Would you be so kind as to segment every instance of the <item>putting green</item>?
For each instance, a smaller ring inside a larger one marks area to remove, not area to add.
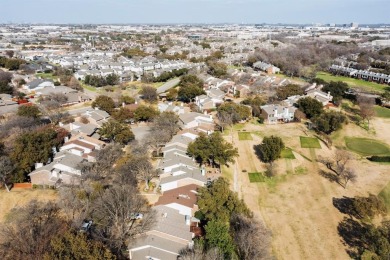
[[[347,137],[346,136],[345,141],[347,148],[353,151],[363,155],[385,155],[390,154],[390,148],[385,144],[373,139],[363,138],[359,138]]]

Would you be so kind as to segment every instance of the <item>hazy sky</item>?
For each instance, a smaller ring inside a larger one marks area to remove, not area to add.
[[[0,23],[9,22],[56,23],[226,23],[346,23],[354,22],[363,23],[390,23],[390,0],[0,0]]]

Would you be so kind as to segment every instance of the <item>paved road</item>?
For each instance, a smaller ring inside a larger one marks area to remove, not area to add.
[[[157,89],[157,94],[160,94],[165,92],[171,88],[172,88],[179,84],[180,80],[180,78],[177,78],[173,79],[167,82],[163,85],[158,88]]]

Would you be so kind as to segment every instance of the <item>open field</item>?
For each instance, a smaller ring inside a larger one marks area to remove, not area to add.
[[[317,138],[307,137],[300,136],[301,147],[304,148],[321,148],[321,146]]]
[[[390,88],[389,87],[388,85],[380,84],[373,82],[366,81],[347,77],[339,76],[335,76],[329,73],[325,72],[320,72],[318,73],[317,73],[316,77],[324,80],[328,82],[333,81],[342,81],[346,83],[351,87],[360,89],[366,91],[380,92],[384,92],[386,88]]]
[[[377,117],[386,118],[390,118],[390,109],[385,107],[377,106],[375,106],[375,110],[376,114]]]
[[[7,215],[12,208],[19,206],[23,206],[27,204],[32,200],[45,201],[55,200],[57,198],[56,191],[48,189],[44,190],[36,189],[37,190],[27,189],[12,189],[11,192],[7,192],[4,190],[0,190],[0,223],[4,221]]]
[[[248,132],[238,132],[238,136],[240,141],[250,140],[254,140],[253,139],[250,133]]]
[[[346,147],[350,150],[359,154],[368,156],[371,155],[386,155],[390,154],[390,150],[388,146],[384,144],[383,143],[373,139],[363,138],[358,138],[346,137],[345,139]]]
[[[312,137],[303,124],[295,123],[281,125],[257,125],[249,123],[239,128],[251,133],[253,140],[239,141],[239,135],[234,133],[232,141],[239,151],[239,157],[237,161],[237,181],[239,189],[239,195],[253,212],[256,218],[263,221],[273,234],[272,247],[273,253],[276,259],[350,259],[347,250],[338,233],[337,226],[344,217],[333,205],[333,198],[361,196],[366,196],[370,193],[377,194],[381,192],[390,180],[388,173],[388,165],[373,163],[364,159],[356,159],[351,166],[355,168],[358,177],[356,183],[351,184],[345,189],[323,177],[319,174],[320,170],[326,171],[326,167],[316,161],[318,155],[329,157],[333,155],[335,148],[329,149],[315,138],[317,148],[302,148],[300,137]],[[282,138],[286,146],[292,149],[295,160],[291,160],[283,158],[276,161],[274,165],[276,177],[267,177],[262,174],[266,171],[266,164],[262,163],[254,153],[253,146],[261,142],[262,138],[272,134]],[[353,136],[365,138],[374,138],[375,133],[368,132],[353,124],[347,124],[343,130],[331,135],[335,146],[345,148],[345,136]],[[372,121],[372,127],[376,129],[377,134],[376,139],[384,138],[389,135],[388,122],[377,118]],[[231,141],[231,136],[227,135],[226,140]],[[235,173],[231,171],[229,177]],[[233,176],[229,180],[234,181]],[[390,139],[384,142],[389,143]]]

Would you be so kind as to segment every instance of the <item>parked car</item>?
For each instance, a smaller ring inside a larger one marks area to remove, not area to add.
[[[84,220],[81,226],[80,231],[81,232],[86,232],[90,230],[88,229],[90,229],[93,222],[92,220],[86,221],[88,220]]]

